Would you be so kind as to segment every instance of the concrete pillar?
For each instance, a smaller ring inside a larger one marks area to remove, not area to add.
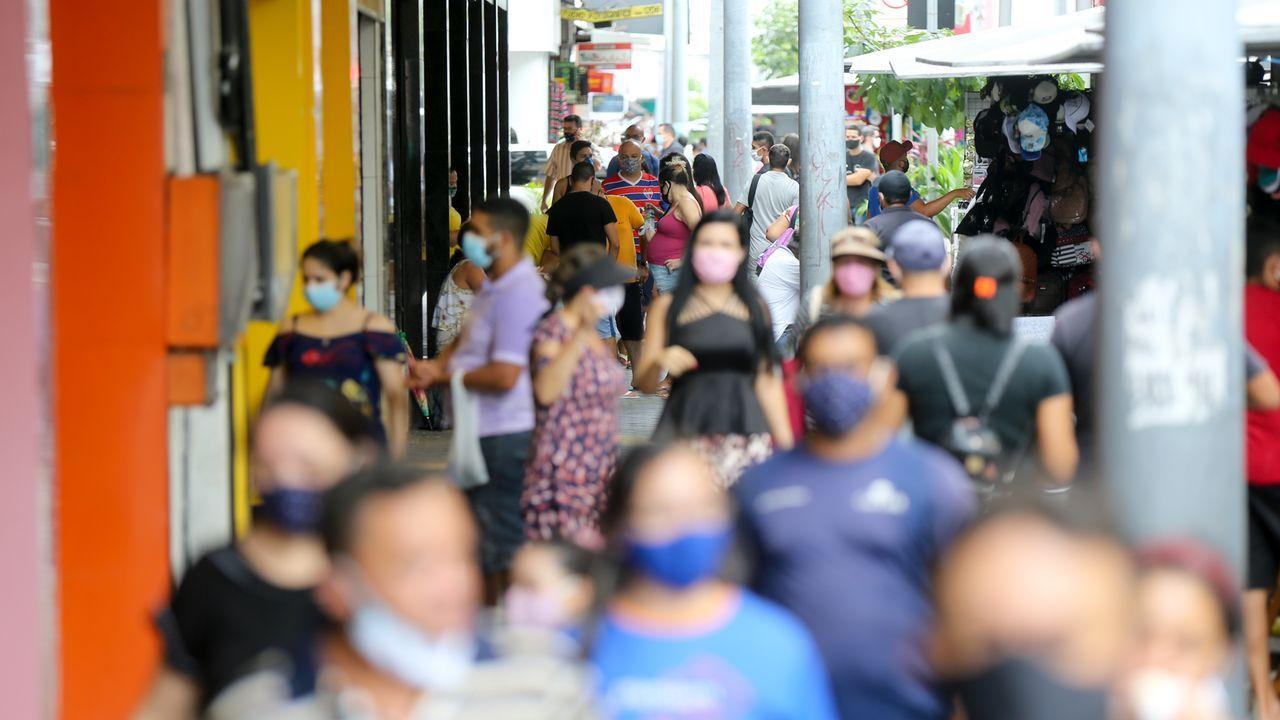
[[[708,109],[707,128],[707,151],[716,162],[723,173],[725,162],[724,100],[724,0],[710,0],[710,40],[708,82],[707,89]]]
[[[842,6],[840,0],[799,0],[800,129],[801,144],[800,185],[801,290],[804,294],[827,279],[830,275],[828,242],[832,234],[846,226],[849,212],[844,182],[845,172]]]
[[[671,0],[669,20],[667,24],[670,29],[670,43],[668,47],[668,56],[670,64],[669,87],[670,102],[668,120],[676,127],[678,134],[687,132],[688,110],[687,112],[688,82],[685,59],[689,39],[688,26],[688,0]]]
[[[736,201],[745,201],[752,168],[750,157],[751,136],[753,132],[751,109],[750,3],[746,0],[723,0],[724,36],[723,74],[724,80],[724,126],[725,158],[723,164],[723,178],[725,186]]]
[[[1243,374],[1242,297],[1244,200],[1243,93],[1238,58],[1243,54],[1235,22],[1236,1],[1224,0],[1207,14],[1199,0],[1168,0],[1157,15],[1141,3],[1108,4],[1105,56],[1108,71],[1098,99],[1100,142],[1097,165],[1100,238],[1105,248],[1100,281],[1100,432],[1103,475],[1127,534],[1140,539],[1173,534],[1206,539],[1227,556],[1239,572],[1244,566],[1245,488],[1243,468]],[[1217,161],[1192,167],[1166,151],[1182,142],[1180,124],[1231,129],[1207,135],[1201,152]],[[1240,693],[1233,693],[1236,715],[1243,716]],[[1209,203],[1187,201],[1191,198],[1213,198]]]

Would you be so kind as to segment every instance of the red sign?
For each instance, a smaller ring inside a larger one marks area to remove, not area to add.
[[[589,67],[616,69],[630,69],[632,60],[632,43],[578,43],[576,47],[579,65]]]
[[[844,97],[845,111],[846,116],[859,115],[865,113],[866,108],[864,100],[856,95],[860,87],[856,85],[846,85],[844,89],[845,93]]]
[[[592,93],[613,94],[614,76],[612,73],[600,72],[594,69],[590,69],[587,76],[588,92]]]

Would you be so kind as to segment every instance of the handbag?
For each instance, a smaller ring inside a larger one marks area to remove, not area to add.
[[[463,382],[464,372],[457,371],[452,374],[450,387],[453,405],[453,434],[448,465],[448,473],[458,487],[467,490],[487,484],[490,478],[480,445],[478,398],[467,389]]]

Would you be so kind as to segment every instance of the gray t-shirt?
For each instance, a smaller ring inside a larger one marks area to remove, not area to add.
[[[797,182],[789,177],[784,171],[771,171],[760,174],[752,206],[753,220],[750,230],[750,238],[749,267],[754,268],[757,260],[770,244],[766,237],[766,230],[782,213],[798,203],[799,186]],[[743,199],[748,196],[744,192]]]
[[[867,315],[864,321],[876,337],[879,355],[891,356],[903,341],[913,332],[945,322],[949,314],[949,297],[944,295],[935,297],[918,297],[902,298],[893,302],[873,308]]]

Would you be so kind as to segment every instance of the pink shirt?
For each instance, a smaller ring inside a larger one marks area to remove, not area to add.
[[[699,185],[696,189],[702,201],[704,212],[710,212],[717,209],[730,206],[732,203],[726,190],[726,201],[723,206],[718,203],[715,192],[710,187]]]
[[[655,264],[662,264],[669,260],[681,258],[691,233],[689,228],[671,210],[657,222],[654,235],[649,244],[648,251],[648,262]]]

